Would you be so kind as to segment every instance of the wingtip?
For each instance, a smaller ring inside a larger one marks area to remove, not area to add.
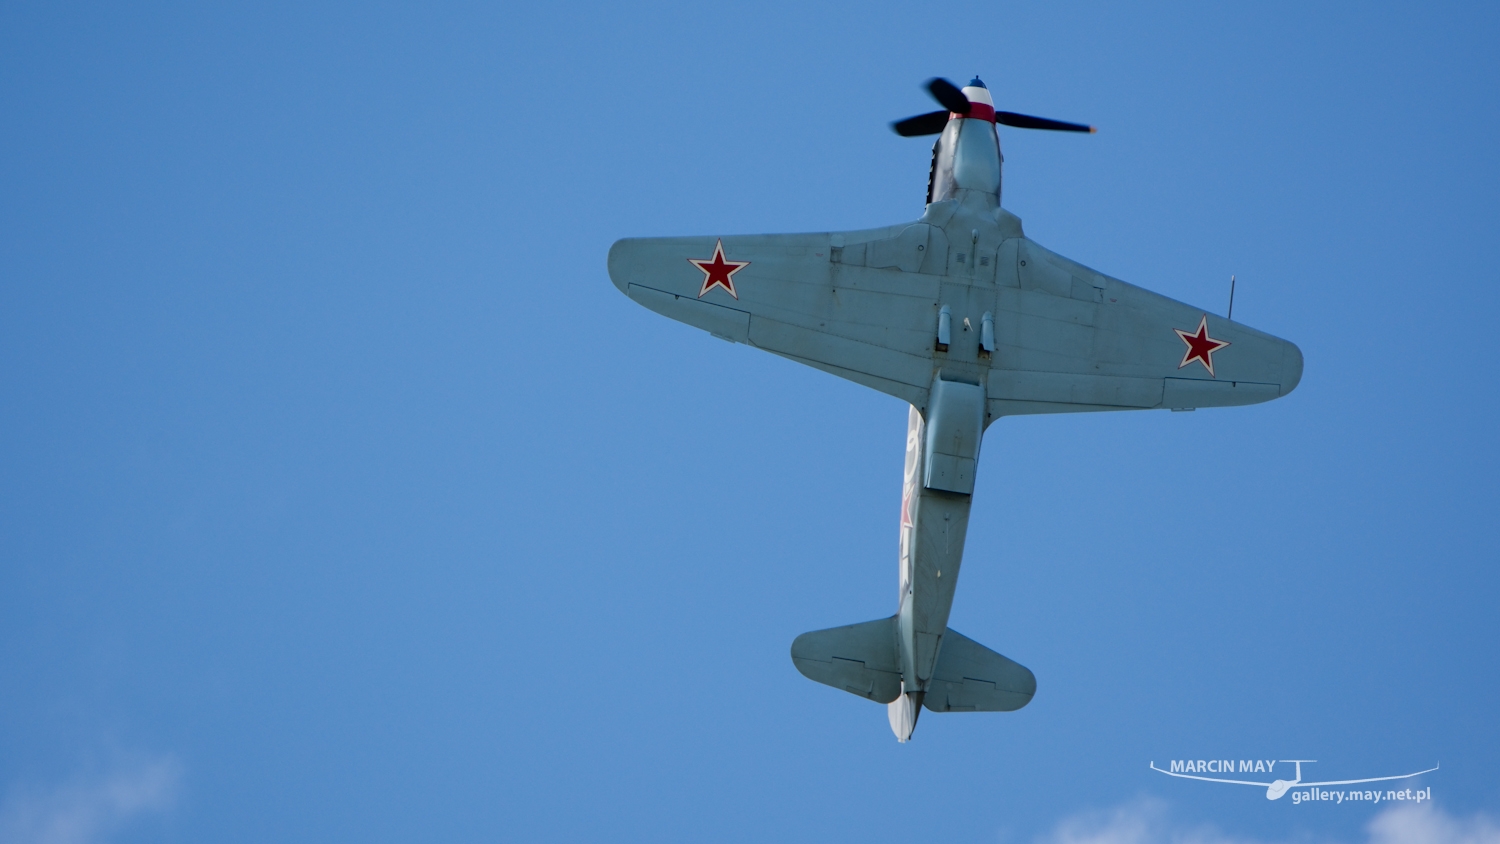
[[[1280,396],[1284,396],[1295,390],[1303,376],[1305,364],[1305,359],[1299,347],[1288,341],[1284,341],[1283,353]]]
[[[1093,134],[1097,134],[1098,128],[1094,126],[1089,126],[1088,133]]]

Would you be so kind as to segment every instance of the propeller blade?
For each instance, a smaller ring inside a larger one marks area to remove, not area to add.
[[[960,114],[968,114],[970,110],[970,103],[961,90],[943,78],[935,78],[928,81],[927,88],[933,97],[950,112]]]
[[[892,128],[899,135],[906,137],[911,137],[938,134],[944,130],[950,118],[950,114],[947,110],[932,112],[912,117],[893,123]]]
[[[1008,112],[1001,112],[997,111],[995,117],[997,123],[1009,126],[1021,128],[1077,132],[1095,133],[1097,128],[1087,125],[1060,121]]]

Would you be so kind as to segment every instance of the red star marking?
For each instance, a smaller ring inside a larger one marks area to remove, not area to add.
[[[1208,333],[1205,314],[1200,321],[1200,324],[1195,333],[1190,333],[1180,329],[1173,329],[1187,347],[1178,369],[1185,367],[1195,359],[1202,364],[1212,376],[1216,378],[1212,356],[1215,352],[1232,344],[1228,342],[1211,338]]]
[[[705,276],[698,298],[703,296],[715,287],[721,287],[734,298],[738,298],[732,279],[733,275],[751,263],[747,261],[727,261],[724,257],[721,239],[718,239],[712,259],[686,259],[704,272]]]

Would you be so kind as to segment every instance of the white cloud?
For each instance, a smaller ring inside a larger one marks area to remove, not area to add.
[[[1038,844],[1226,844],[1258,844],[1256,840],[1227,834],[1211,826],[1191,826],[1174,821],[1169,815],[1166,804],[1158,800],[1142,799],[1107,811],[1086,813],[1063,820],[1046,836],[1038,840]],[[1456,818],[1431,805],[1397,805],[1379,812],[1367,825],[1363,844],[1500,844],[1500,826],[1482,813],[1469,818]]]
[[[1050,844],[1252,844],[1247,840],[1227,836],[1210,827],[1189,827],[1173,821],[1169,816],[1165,802],[1147,798],[1103,812],[1091,812],[1069,818],[1059,823],[1050,835],[1040,840]]]
[[[1500,827],[1483,814],[1467,819],[1454,818],[1429,804],[1418,806],[1401,806],[1386,810],[1375,817],[1368,826],[1370,844],[1500,844]]]
[[[13,790],[0,805],[0,844],[97,844],[135,818],[146,814],[163,812],[171,807],[176,795],[182,769],[175,759],[164,757],[120,766],[106,776],[81,780],[49,790],[41,791],[23,789]]]

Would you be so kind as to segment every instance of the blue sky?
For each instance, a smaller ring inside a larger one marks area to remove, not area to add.
[[[1500,21],[1490,5],[957,4],[941,4],[78,6],[9,3],[0,15],[0,685],[0,833],[7,841],[978,840],[1400,841],[1413,826],[1490,842],[1500,801],[1495,420],[1500,413],[1487,308],[1497,254]],[[1109,274],[1221,313],[1237,275],[1236,318],[1301,345],[1307,373],[1293,396],[1245,409],[1001,419],[987,434],[954,627],[1034,669],[1040,692],[1020,713],[924,716],[911,745],[895,743],[882,708],[803,679],[786,654],[797,633],[892,613],[905,408],[892,399],[658,317],[618,294],[604,272],[608,245],[622,236],[856,229],[920,216],[930,144],[893,136],[886,122],[929,109],[923,79],[985,77],[1000,108],[1098,124],[1094,137],[1004,130],[1005,202],[1037,242]],[[1368,777],[1442,765],[1421,811],[1269,802],[1250,790],[1162,778],[1147,762],[1220,757],[1317,759],[1320,778]]]

